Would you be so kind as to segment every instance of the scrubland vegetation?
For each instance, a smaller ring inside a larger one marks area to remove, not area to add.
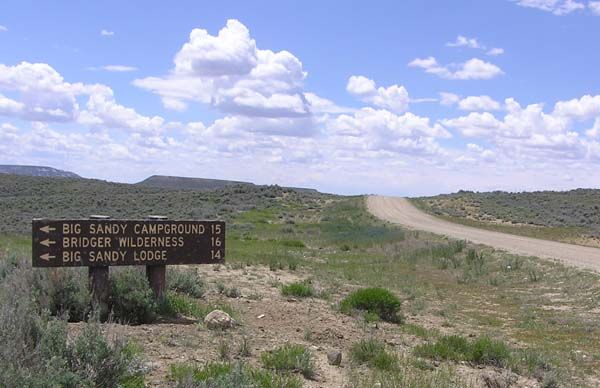
[[[600,246],[600,189],[578,189],[564,192],[546,191],[514,193],[496,191],[479,193],[479,192],[462,191],[452,194],[414,198],[413,203],[423,210],[454,222],[510,233],[545,239],[595,246]]]
[[[66,184],[60,181],[12,178],[11,189],[1,185],[0,210],[7,220],[0,227],[6,234],[0,237],[0,328],[1,356],[0,386],[86,386],[273,387],[328,386],[367,387],[454,387],[523,385],[542,386],[597,386],[600,363],[600,278],[595,274],[562,266],[553,262],[516,256],[421,232],[409,231],[378,221],[366,212],[362,197],[340,197],[276,188],[228,188],[223,191],[205,193],[149,190],[96,182]],[[82,217],[95,213],[137,218],[150,213],[165,214],[172,218],[221,218],[228,221],[226,266],[168,267],[168,294],[163,301],[155,302],[139,268],[111,268],[111,315],[108,322],[97,322],[87,289],[87,269],[31,269],[30,238],[20,233],[28,230],[31,216]],[[239,324],[228,332],[209,331],[203,326],[203,318],[215,308],[228,312]],[[326,352],[332,348],[343,352],[342,366],[328,366]],[[44,200],[42,186],[60,205]],[[88,202],[104,201],[100,207]]]

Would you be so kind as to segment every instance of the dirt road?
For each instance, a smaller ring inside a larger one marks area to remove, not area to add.
[[[560,260],[567,264],[582,268],[594,270],[600,272],[600,249],[531,238],[480,229],[453,223],[428,215],[415,207],[405,198],[377,196],[368,196],[367,201],[367,206],[370,212],[377,217],[390,222],[400,224],[412,229],[422,230],[459,239],[465,239],[472,242],[487,245],[495,248],[522,255],[556,259]]]

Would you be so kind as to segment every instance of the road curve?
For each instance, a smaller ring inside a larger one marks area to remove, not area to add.
[[[426,231],[459,239],[463,239],[476,243],[486,245],[520,255],[557,259],[567,264],[600,272],[600,249],[550,241],[479,229],[450,222],[431,216],[418,209],[405,198],[378,196],[369,196],[366,201],[368,210],[378,218],[413,229]]]

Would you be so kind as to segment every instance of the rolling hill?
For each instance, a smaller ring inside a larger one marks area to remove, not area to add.
[[[254,186],[254,184],[248,182],[213,179],[197,178],[185,177],[171,176],[153,175],[146,179],[136,184],[136,185],[141,186],[159,188],[185,190],[213,190],[233,186],[243,185],[248,186]]]
[[[61,170],[46,166],[38,166],[16,165],[0,165],[0,173],[9,174],[29,176],[46,177],[76,178],[82,178],[73,172]]]

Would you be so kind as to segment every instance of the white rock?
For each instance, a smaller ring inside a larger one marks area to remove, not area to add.
[[[214,310],[205,317],[204,322],[206,326],[210,329],[220,329],[224,330],[235,326],[235,320],[229,316],[226,312],[219,310]]]

